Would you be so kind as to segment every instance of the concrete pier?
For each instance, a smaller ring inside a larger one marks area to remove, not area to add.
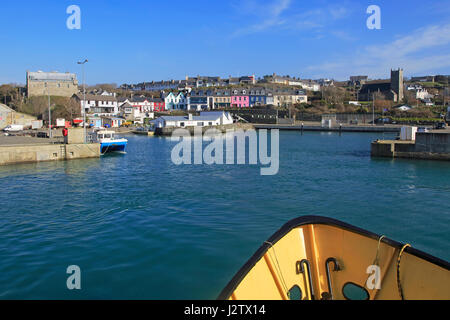
[[[403,158],[414,159],[441,160],[450,160],[450,132],[429,132],[427,133],[416,133],[416,141],[388,140],[378,140],[371,143],[371,156],[376,157]]]
[[[277,129],[281,130],[302,131],[332,132],[372,132],[381,133],[386,132],[399,133],[401,129],[401,126],[396,126],[392,125],[388,126],[355,125],[353,126],[346,125],[344,126],[324,127],[319,124],[315,125],[308,124],[303,126],[298,124],[294,125],[278,124],[254,124],[255,129]]]
[[[84,144],[84,129],[73,128],[75,129],[69,129],[68,144],[58,143],[58,139],[36,138],[25,136],[0,136],[0,165],[4,165],[50,161],[58,161],[79,159],[88,158],[99,158],[101,154],[100,151],[100,144]]]
[[[14,145],[0,146],[0,165],[6,165],[24,163],[29,163],[47,161],[53,161],[70,160],[86,158],[100,158],[100,144],[72,144],[68,145],[60,144],[40,144],[38,145]]]

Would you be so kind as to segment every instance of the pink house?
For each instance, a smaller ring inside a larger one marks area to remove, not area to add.
[[[231,91],[231,107],[236,107],[241,108],[250,106],[249,97],[246,89],[238,90],[236,89]]]

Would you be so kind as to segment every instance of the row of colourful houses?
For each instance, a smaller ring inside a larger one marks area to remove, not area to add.
[[[86,102],[83,94],[78,94],[73,96],[80,104],[81,109],[85,106],[87,114],[93,117],[115,117],[120,116],[124,118],[135,122],[142,123],[143,119],[151,117],[151,113],[158,112],[178,110],[190,111],[191,110],[200,111],[230,108],[249,108],[257,106],[272,105],[281,107],[294,104],[307,103],[308,99],[306,92],[302,90],[286,89],[268,89],[264,87],[244,87],[246,88],[193,90],[189,93],[181,91],[175,92],[162,93],[160,98],[149,98],[141,96],[136,96],[132,98],[117,99],[114,95],[96,95],[90,94],[86,95]]]
[[[175,93],[170,93],[165,97],[166,105],[166,110],[194,110],[198,111],[219,109],[224,108],[246,108],[258,106],[271,105],[280,107],[294,104],[307,103],[308,99],[306,92],[302,90],[286,89],[267,89],[263,87],[251,87],[249,88],[217,89],[213,90],[192,90],[187,96],[182,92]]]

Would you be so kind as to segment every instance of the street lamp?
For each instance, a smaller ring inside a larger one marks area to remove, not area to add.
[[[87,143],[86,123],[86,98],[85,81],[85,77],[84,66],[88,61],[86,58],[85,60],[81,62],[76,62],[80,65],[82,65],[82,71],[83,89],[83,118],[84,136],[84,143]]]
[[[45,86],[47,90],[48,101],[48,105],[49,121],[49,137],[51,140],[52,136],[52,132],[51,117],[51,107],[49,91],[48,87],[48,83],[46,82],[45,81]]]

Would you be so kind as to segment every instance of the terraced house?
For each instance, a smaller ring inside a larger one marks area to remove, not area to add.
[[[175,110],[187,110],[187,99],[185,95],[181,92],[175,94],[172,92],[163,95],[165,105],[165,109],[170,111]]]
[[[250,106],[249,101],[249,95],[248,90],[249,89],[246,88],[242,89],[232,89],[231,92],[231,107],[243,108],[248,107]]]
[[[257,106],[262,106],[268,104],[267,101],[267,91],[265,88],[259,87],[255,87],[248,89],[249,95],[249,105],[250,107]]]
[[[306,103],[308,102],[308,100],[306,92],[301,90],[291,90],[277,89],[279,90],[274,90],[272,91],[273,97],[273,105],[279,107],[287,106],[295,104]]]
[[[153,111],[152,109],[152,105],[148,98],[137,96],[139,97],[134,97],[130,99],[127,99],[126,102],[129,102],[133,107],[134,108],[138,109],[140,113],[149,112]]]
[[[215,109],[220,108],[229,108],[231,105],[231,91],[226,89],[222,90],[217,90],[214,92],[213,99],[213,104]]]
[[[149,100],[152,106],[152,111],[157,112],[161,112],[165,111],[165,104],[164,99],[160,98],[150,98]]]
[[[201,110],[213,109],[214,105],[213,104],[213,97],[214,91],[210,90],[192,90],[188,98],[188,110],[203,111]]]

